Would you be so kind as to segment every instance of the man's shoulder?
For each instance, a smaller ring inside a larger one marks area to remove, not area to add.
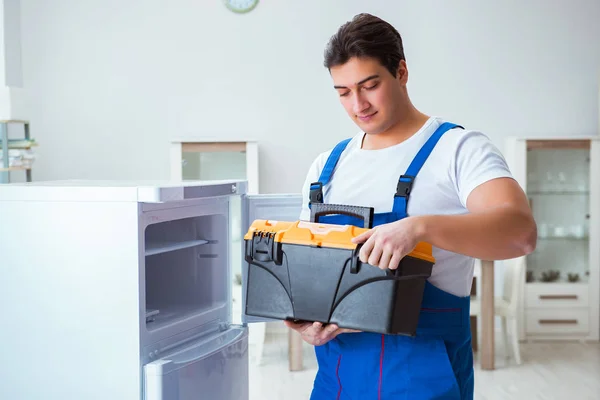
[[[467,140],[470,138],[483,138],[489,140],[488,135],[482,131],[457,122],[447,121],[442,119],[438,119],[440,125],[443,123],[452,123],[458,125],[455,128],[447,130],[443,136],[441,140],[458,143],[461,141]]]
[[[440,139],[438,148],[447,154],[451,154],[457,157],[459,154],[466,155],[466,153],[485,151],[488,152],[501,153],[488,135],[481,130],[469,128],[469,127],[461,125],[462,128],[457,127],[457,128],[448,130]]]
[[[340,144],[345,143],[344,154],[346,154],[356,147],[357,142],[362,138],[363,132],[359,132],[354,135],[343,139],[338,140],[333,146],[331,146],[326,150],[322,152],[317,155],[313,162],[313,166],[320,171],[324,166],[327,161],[335,148]]]

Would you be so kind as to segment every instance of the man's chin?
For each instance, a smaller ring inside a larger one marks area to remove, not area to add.
[[[373,121],[368,123],[363,122],[359,120],[354,121],[360,129],[367,134],[372,135],[376,135],[381,133],[385,131],[387,129],[380,123],[374,123]]]
[[[360,126],[361,130],[367,134],[370,135],[376,135],[382,133],[385,129],[381,128],[383,127],[364,126]]]

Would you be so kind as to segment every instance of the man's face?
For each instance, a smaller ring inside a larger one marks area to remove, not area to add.
[[[365,58],[352,58],[345,64],[331,68],[330,72],[341,102],[349,116],[363,131],[369,134],[377,134],[385,131],[394,125],[400,117],[400,111],[404,102],[404,87],[406,82],[407,72],[403,61],[395,77],[375,59]]]

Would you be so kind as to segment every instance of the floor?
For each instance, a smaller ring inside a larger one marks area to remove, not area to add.
[[[482,371],[476,363],[475,370],[475,400],[516,400],[520,399],[543,400],[575,400],[600,400],[600,344],[581,343],[545,342],[543,343],[523,343],[521,349],[522,365],[518,366],[511,364],[512,360],[505,360],[501,343],[496,344],[497,369],[493,371]],[[267,335],[261,366],[255,366],[255,350],[250,347],[250,400],[308,400],[316,370],[316,362],[312,347],[304,345],[304,371],[289,372],[287,354],[287,334],[276,333]]]

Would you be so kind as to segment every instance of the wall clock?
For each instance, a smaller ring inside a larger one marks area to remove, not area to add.
[[[227,8],[234,12],[239,13],[246,13],[254,9],[258,5],[259,0],[223,0]]]

